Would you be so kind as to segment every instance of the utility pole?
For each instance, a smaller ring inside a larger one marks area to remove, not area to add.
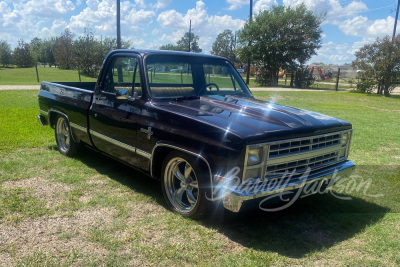
[[[117,49],[121,49],[121,37],[120,20],[120,0],[117,0]]]
[[[190,20],[189,35],[189,39],[188,52],[191,52],[191,20]]]
[[[249,58],[247,64],[246,80],[246,84],[249,85],[250,73],[251,58]],[[253,0],[250,0],[250,14],[249,18],[250,22],[252,22]],[[251,46],[251,43],[248,45]]]
[[[396,15],[395,20],[393,34],[392,40],[394,40],[396,34],[396,30],[398,17],[399,12],[400,0],[398,0]]]

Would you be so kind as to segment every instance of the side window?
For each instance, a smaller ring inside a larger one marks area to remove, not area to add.
[[[108,70],[106,76],[103,91],[104,92],[115,94],[117,98],[124,99],[132,97],[136,98],[142,96],[142,89],[140,79],[140,70],[137,58],[133,57],[117,57],[112,60],[111,65]]]

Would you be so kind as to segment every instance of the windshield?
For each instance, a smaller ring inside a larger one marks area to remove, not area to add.
[[[217,59],[205,57],[178,56],[176,55],[151,55],[146,58],[146,70],[151,92],[154,98],[175,98],[195,96],[214,95],[224,95],[251,96],[250,92],[237,72],[229,62],[223,59]]]

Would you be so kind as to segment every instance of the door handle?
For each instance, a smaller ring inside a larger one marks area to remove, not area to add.
[[[96,100],[106,100],[106,97],[104,96],[100,96],[96,97]]]

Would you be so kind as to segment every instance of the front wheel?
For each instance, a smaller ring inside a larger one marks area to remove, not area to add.
[[[72,137],[72,135],[69,124],[67,120],[64,116],[58,116],[55,127],[55,137],[59,152],[64,155],[71,156],[69,157],[74,156],[77,152],[79,147],[79,143],[75,142]]]
[[[200,166],[195,157],[190,156],[178,151],[174,151],[167,156],[164,162],[162,170],[162,189],[164,197],[170,209],[177,213],[178,213],[185,217],[189,217],[194,219],[202,217],[211,208],[212,204],[206,197],[209,193],[209,183],[207,183],[207,176]]]

